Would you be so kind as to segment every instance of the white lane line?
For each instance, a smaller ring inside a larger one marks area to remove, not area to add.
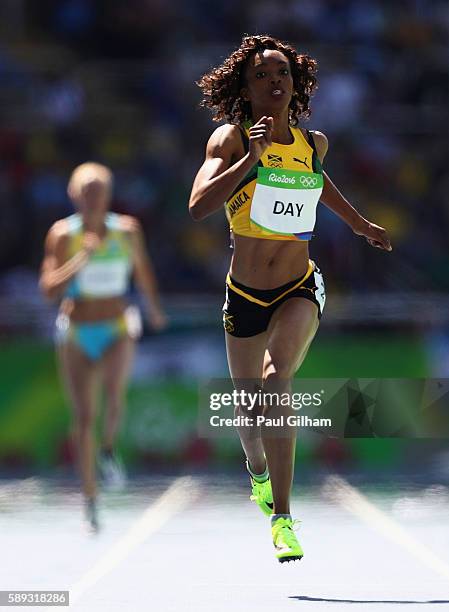
[[[415,538],[399,524],[374,505],[359,491],[342,478],[334,475],[327,478],[323,488],[323,493],[329,497],[370,526],[376,529],[384,535],[407,550],[410,554],[418,559],[444,578],[449,580],[449,565],[441,559],[429,548]]]
[[[84,593],[118,565],[139,545],[143,543],[146,538],[158,530],[176,514],[180,512],[192,503],[200,494],[201,486],[197,480],[189,476],[178,477],[163,494],[152,504],[147,508],[141,516],[118,541],[113,544],[80,580],[74,584],[70,590],[70,606],[76,602]]]

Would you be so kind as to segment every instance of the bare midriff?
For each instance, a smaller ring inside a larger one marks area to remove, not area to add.
[[[98,299],[84,300],[65,298],[61,304],[60,311],[69,316],[72,321],[79,322],[96,322],[120,317],[123,313],[127,306],[127,301],[122,297],[111,297]]]
[[[255,238],[238,235],[233,235],[234,241],[234,250],[230,268],[230,276],[238,282],[255,289],[273,289],[298,278],[307,273],[309,257],[308,241],[284,241]]]

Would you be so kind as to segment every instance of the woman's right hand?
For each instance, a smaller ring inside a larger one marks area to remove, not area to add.
[[[271,135],[273,127],[273,117],[262,116],[249,130],[249,156],[254,162],[258,162],[264,152],[272,143]]]
[[[101,240],[97,234],[93,232],[88,231],[84,233],[83,238],[82,247],[85,252],[90,255],[99,248],[100,244],[101,244]]]

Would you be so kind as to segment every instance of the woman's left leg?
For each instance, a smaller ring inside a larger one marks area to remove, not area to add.
[[[106,408],[104,418],[102,449],[108,451],[112,451],[115,441],[123,412],[125,403],[124,399],[127,381],[134,353],[134,348],[135,342],[127,334],[112,344],[107,350],[102,358],[101,364],[102,368],[103,384]]]
[[[274,313],[268,329],[268,339],[263,368],[263,383],[264,393],[291,393],[291,381],[296,371],[302,363],[318,328],[319,323],[317,306],[310,300],[294,297],[284,302]],[[279,427],[262,426],[262,438],[272,484],[274,504],[273,514],[290,514],[290,496],[293,477],[296,437],[296,429],[285,424],[281,431]],[[283,415],[285,420],[288,415],[295,415],[291,406],[278,405],[275,410],[276,416]]]

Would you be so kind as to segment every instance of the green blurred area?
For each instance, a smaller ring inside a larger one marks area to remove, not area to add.
[[[70,462],[69,441],[71,422],[70,409],[60,382],[53,347],[35,342],[19,341],[1,345],[0,358],[1,385],[0,420],[0,466],[23,464],[44,468]],[[128,392],[128,406],[120,434],[120,449],[127,462],[134,464],[160,461],[171,464],[190,462],[205,464],[226,462],[242,455],[238,439],[203,440],[197,438],[197,380],[172,379],[146,383],[132,383]],[[299,373],[303,378],[356,377],[418,378],[430,375],[422,341],[419,335],[408,333],[325,333],[318,334]],[[394,439],[370,440],[340,440],[337,444],[324,442],[319,445],[306,441],[298,444],[297,459],[302,462],[341,460],[345,458],[362,466],[390,466],[399,461],[410,441]]]

